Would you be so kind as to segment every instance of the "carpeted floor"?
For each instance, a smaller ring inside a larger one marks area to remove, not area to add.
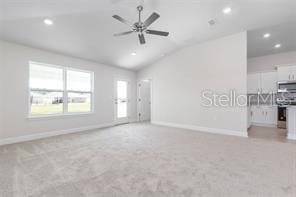
[[[23,197],[28,196],[41,197],[45,196],[54,197],[64,196],[71,197],[97,197],[104,196],[133,197],[137,196],[154,197],[172,196],[183,197],[296,197],[296,144],[218,135],[165,127],[155,126],[148,124],[130,124],[95,131],[91,131],[0,147],[0,197]]]

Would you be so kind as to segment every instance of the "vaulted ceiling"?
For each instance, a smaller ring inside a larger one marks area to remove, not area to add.
[[[172,52],[185,46],[228,35],[242,31],[251,30],[274,26],[284,23],[295,22],[296,18],[296,0],[290,0],[167,0],[54,0],[0,0],[1,12],[0,22],[1,32],[1,39],[39,48],[115,66],[124,67],[130,69],[138,69],[155,61]],[[113,34],[123,31],[129,31],[128,27],[112,18],[112,15],[117,14],[131,21],[137,21],[137,14],[136,7],[140,4],[144,4],[143,18],[147,18],[152,12],[158,12],[161,17],[152,25],[151,29],[170,31],[169,37],[146,35],[146,45],[140,45],[136,34],[119,37],[114,37]],[[46,17],[53,21],[53,26],[47,26],[42,22]],[[226,7],[231,7],[232,11],[230,14],[225,14],[221,11]],[[214,21],[214,25],[209,24],[210,19]],[[138,55],[131,55],[134,51]]]

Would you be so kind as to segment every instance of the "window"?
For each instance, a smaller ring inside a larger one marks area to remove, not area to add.
[[[93,73],[88,71],[82,71],[69,68],[54,66],[45,65],[43,64],[30,62],[30,115],[52,115],[65,114],[86,113],[92,111],[93,95]]]

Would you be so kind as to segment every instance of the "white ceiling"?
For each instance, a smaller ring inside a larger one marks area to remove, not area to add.
[[[271,26],[296,20],[296,0],[290,0],[144,0],[119,0],[6,0],[0,0],[1,11],[0,26],[2,39],[52,51],[116,66],[132,69],[138,69],[161,58],[164,54],[168,54],[185,46],[246,30],[251,30]],[[113,19],[112,15],[117,14],[131,21],[136,21],[137,17],[136,7],[140,3],[144,4],[143,18],[147,18],[154,10],[162,16],[150,28],[170,32],[170,37],[161,37],[150,35],[146,36],[147,45],[140,45],[136,34],[129,35],[122,37],[113,37],[114,33],[129,30],[127,26]],[[45,17],[54,20],[54,26],[47,27],[42,22]],[[231,15],[225,15],[220,11],[227,6],[231,6],[233,11]],[[216,19],[216,25],[211,27],[208,23],[212,19]],[[137,56],[131,56],[131,52],[137,52]]]
[[[285,24],[274,25],[276,26],[265,27],[249,31],[248,32],[248,56],[249,58],[268,55],[290,51],[296,50],[296,23],[283,23]],[[269,38],[263,38],[263,35],[267,33],[271,34]],[[277,44],[281,44],[281,48],[275,48],[273,47]]]

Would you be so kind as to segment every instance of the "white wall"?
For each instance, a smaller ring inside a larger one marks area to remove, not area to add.
[[[183,49],[138,72],[138,80],[142,79],[151,78],[153,87],[152,112],[152,122],[170,123],[178,125],[188,125],[200,127],[205,129],[210,128],[218,131],[222,130],[246,133],[247,125],[247,107],[214,107],[208,108],[201,105],[201,91],[208,89],[221,93],[228,93],[232,88],[242,94],[246,94],[247,83],[247,53],[246,32],[237,34]]]
[[[0,70],[4,76],[5,88],[5,93],[4,100],[5,104],[4,109],[4,130],[1,134],[1,138],[10,138],[47,132],[94,126],[113,122],[114,116],[113,99],[114,81],[114,77],[122,77],[130,79],[131,85],[131,120],[136,120],[136,73],[134,72],[79,59],[65,56],[44,51],[23,46],[5,42],[0,43],[4,47],[5,53],[4,69]],[[90,115],[84,115],[39,119],[28,119],[28,93],[29,81],[28,77],[29,69],[28,61],[33,61],[64,66],[94,71],[95,77],[95,113]]]
[[[4,121],[3,123],[3,105],[4,107],[3,102],[3,92],[4,94],[3,87],[3,75],[4,77],[3,72],[4,67],[3,64],[4,60],[3,47],[0,42],[0,138],[2,137],[3,125]]]
[[[275,70],[276,66],[281,65],[291,64],[296,65],[296,51],[292,51],[290,52],[282,53],[271,55],[253,58],[249,58],[248,61],[248,73],[254,72],[267,71]]]

